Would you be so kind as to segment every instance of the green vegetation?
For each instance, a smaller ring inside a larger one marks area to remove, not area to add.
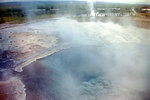
[[[18,20],[23,20],[30,17],[42,19],[43,18],[51,17],[57,14],[58,15],[70,14],[71,15],[81,15],[83,14],[88,15],[90,11],[89,12],[89,7],[87,3],[88,2],[67,2],[63,1],[65,2],[32,2],[14,3],[0,3],[0,23],[1,23]],[[132,8],[134,8],[136,12],[137,12],[139,16],[144,16],[149,17],[150,15],[149,13],[143,13],[141,10],[141,8],[145,8],[149,6],[149,5],[131,4],[119,4],[111,3],[95,2],[94,5],[95,11],[100,13],[104,13],[108,11],[98,10],[100,8],[120,8],[120,10],[114,11],[110,11],[113,13],[121,13],[123,12],[130,13]]]
[[[14,21],[22,22],[26,19],[23,17],[0,17],[0,24],[7,22]]]

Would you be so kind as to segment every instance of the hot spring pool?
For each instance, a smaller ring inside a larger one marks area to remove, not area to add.
[[[24,70],[22,73],[23,81],[26,87],[27,100],[110,100],[113,98],[116,100],[120,100],[133,99],[140,98],[137,96],[135,96],[138,90],[134,90],[135,94],[133,95],[129,91],[136,87],[130,85],[130,81],[133,85],[135,81],[138,88],[138,81],[133,78],[131,81],[130,77],[130,73],[134,75],[132,72],[133,67],[135,63],[134,59],[131,64],[128,63],[131,57],[136,57],[134,53],[136,52],[133,49],[129,48],[112,47],[112,46],[108,47],[98,46],[100,47],[90,46],[85,46],[83,47],[79,47],[71,48],[64,50],[58,52],[36,61],[24,68]],[[123,81],[126,77],[126,83]]]

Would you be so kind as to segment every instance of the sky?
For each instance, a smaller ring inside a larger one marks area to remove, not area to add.
[[[146,3],[150,4],[150,0],[81,0],[84,1],[99,1],[108,2],[112,2],[125,3]],[[30,0],[0,0],[0,2],[7,2],[20,1],[32,1]],[[31,0],[34,1],[57,1],[55,0]],[[82,1],[80,0],[56,0],[59,1]]]

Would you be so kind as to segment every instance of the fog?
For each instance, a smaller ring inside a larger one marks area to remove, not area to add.
[[[27,32],[33,30],[33,34],[50,34],[56,36],[58,39],[58,44],[62,45],[65,44],[69,46],[69,49],[65,49],[53,54],[46,57],[40,59],[35,62],[24,68],[22,80],[26,87],[27,96],[27,100],[32,100],[36,94],[37,100],[113,100],[145,100],[150,97],[146,96],[149,92],[149,62],[148,60],[150,56],[149,53],[149,30],[136,27],[133,23],[128,23],[127,22],[128,26],[121,24],[117,24],[109,20],[105,22],[97,21],[83,21],[81,22],[71,18],[67,17],[60,17],[62,18],[57,18],[30,23],[21,25],[16,28],[8,29],[19,32]],[[31,85],[34,90],[30,90]],[[129,21],[131,19],[126,19],[126,21]]]

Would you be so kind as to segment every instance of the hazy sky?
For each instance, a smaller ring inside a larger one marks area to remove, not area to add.
[[[115,2],[128,3],[150,3],[150,0],[81,0],[84,1],[98,1],[111,2]],[[6,2],[19,1],[32,1],[30,0],[0,0],[0,2]],[[34,1],[57,1],[55,0],[31,0]],[[56,0],[59,1],[82,1],[80,0]]]

